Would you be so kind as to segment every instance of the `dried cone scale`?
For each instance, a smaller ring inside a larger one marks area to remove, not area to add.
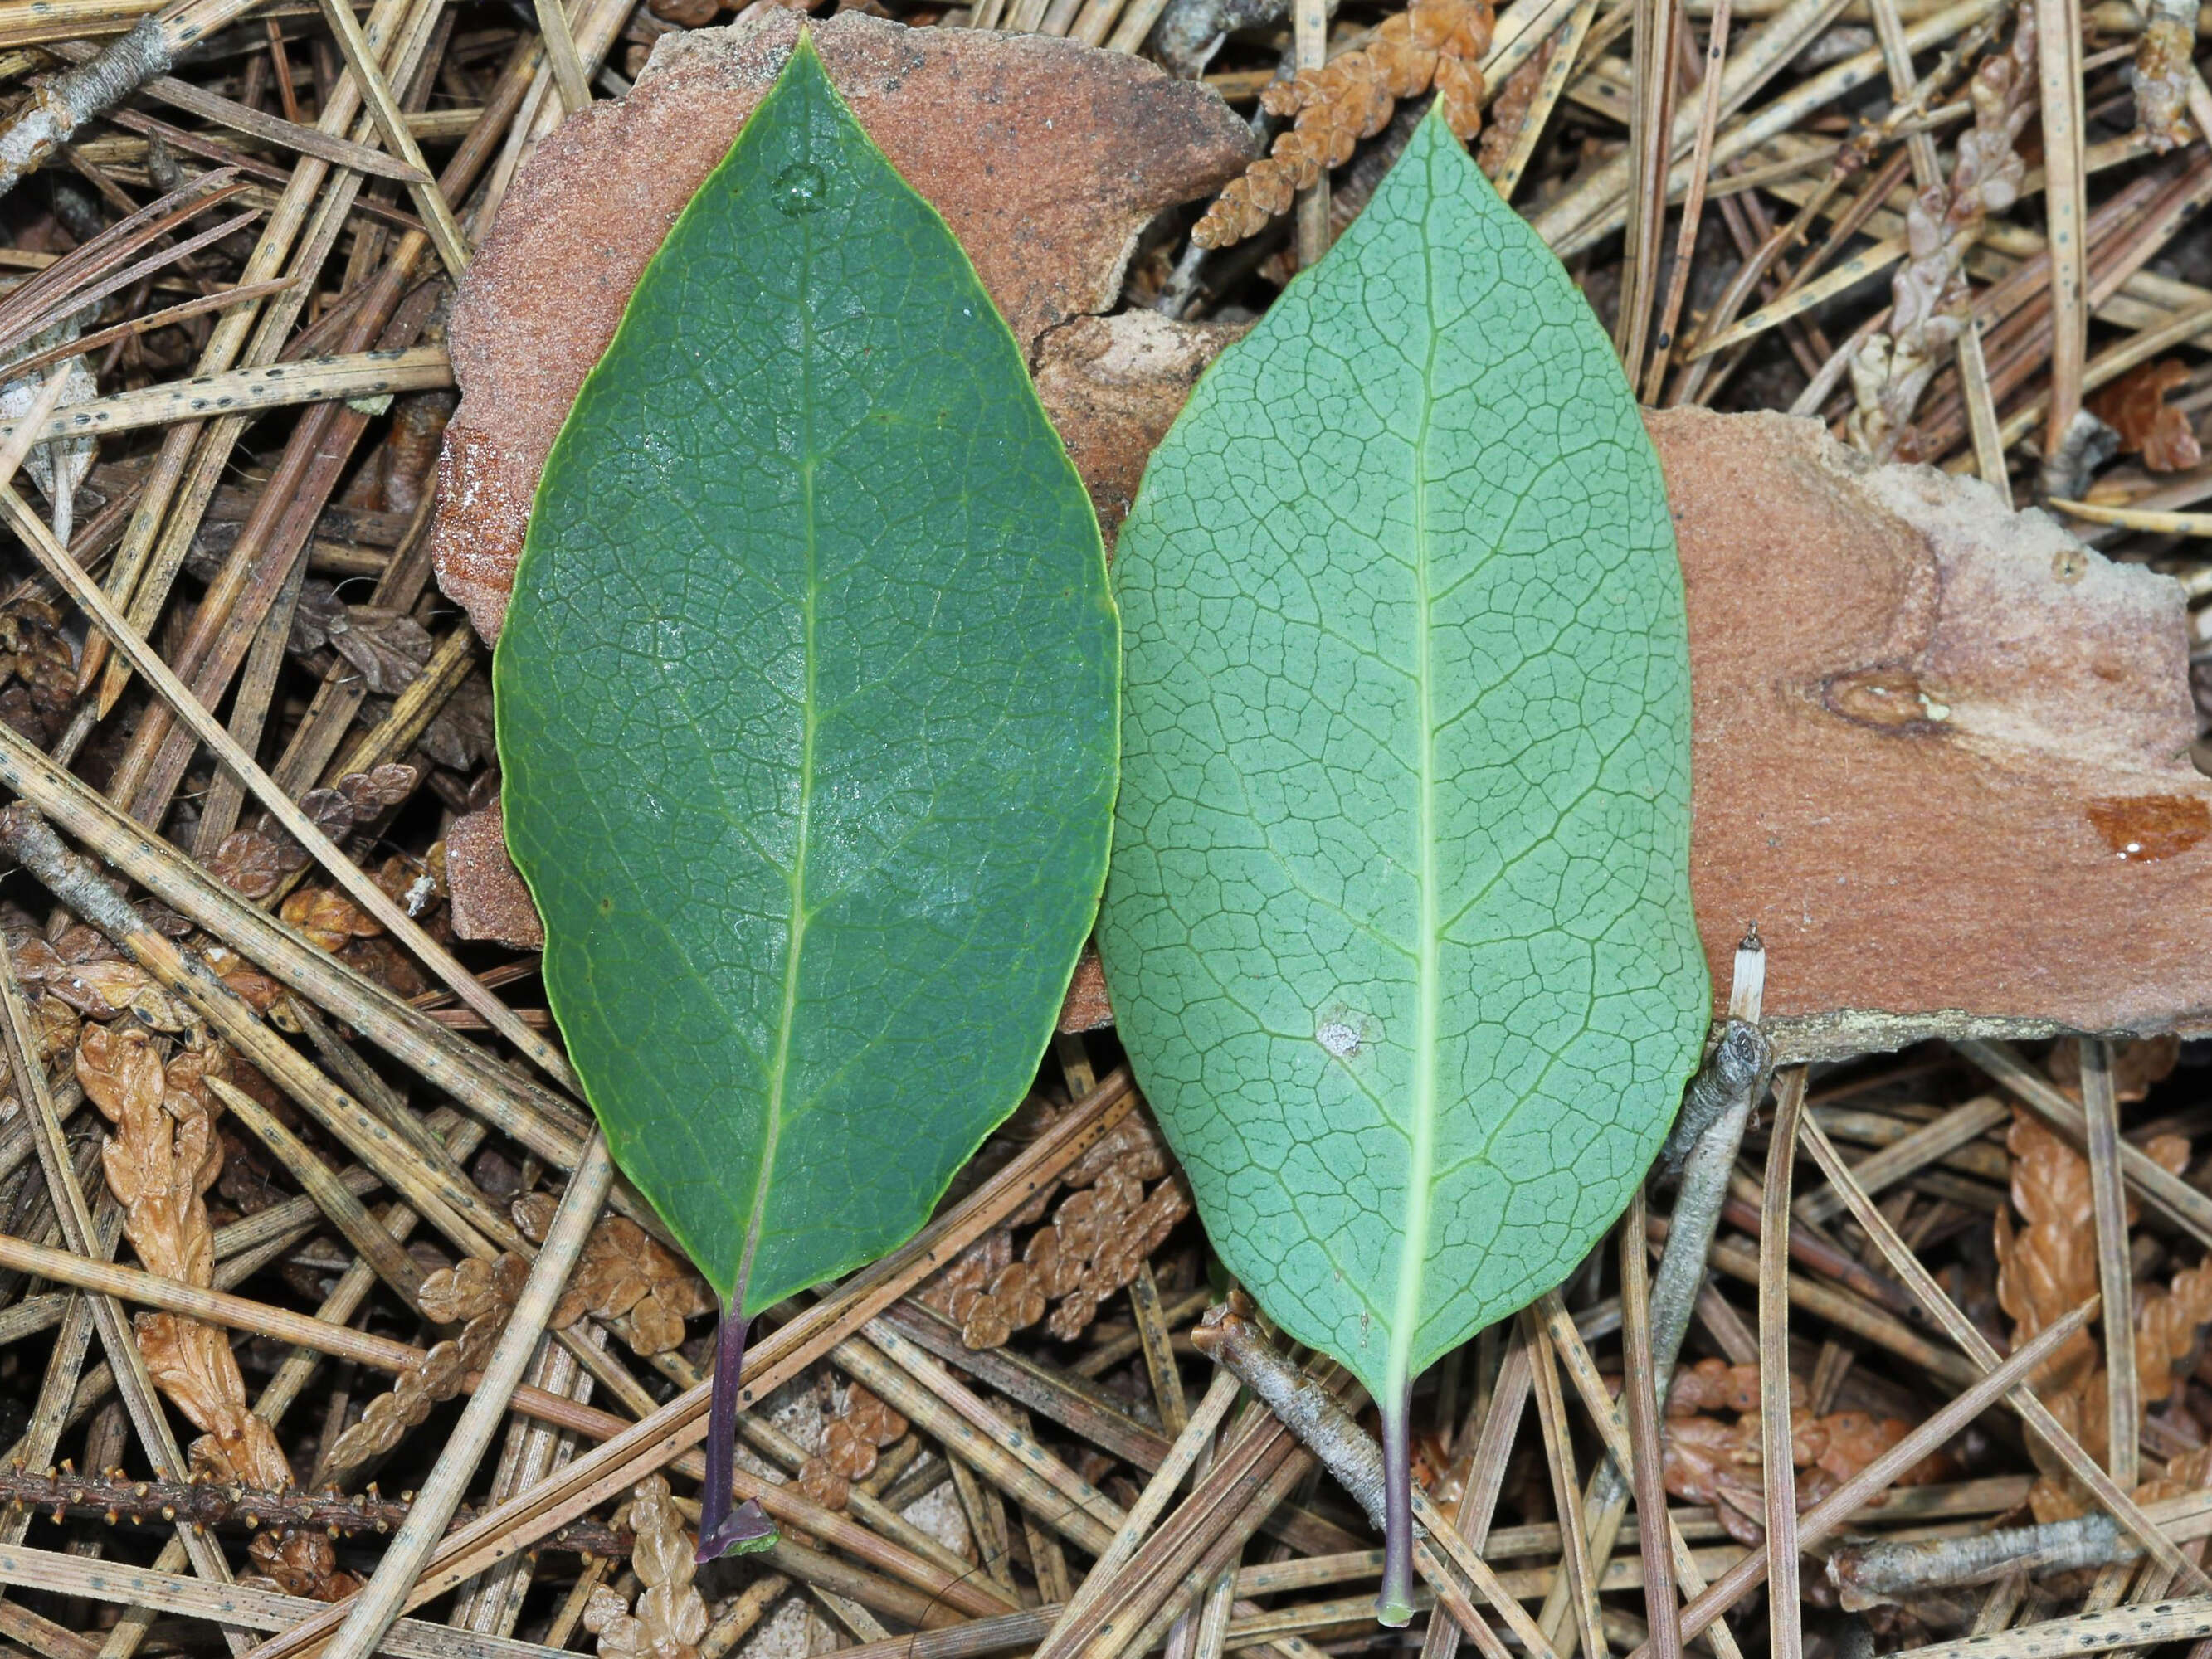
[[[799,1471],[799,1484],[810,1498],[827,1509],[842,1510],[848,1500],[851,1484],[866,1480],[875,1471],[881,1449],[890,1446],[908,1432],[908,1419],[856,1382],[848,1388],[843,1409],[824,1425],[822,1453],[808,1458]]]
[[[1995,1224],[1998,1304],[2014,1322],[2014,1341],[2024,1341],[2059,1318],[2060,1304],[2071,1296],[2075,1306],[2098,1287],[2096,1237],[2088,1164],[2080,1152],[2023,1109],[2017,1108],[2006,1139],[2011,1157],[2011,1213],[1999,1212]],[[2212,1316],[2212,1262],[2176,1271],[2166,1286],[2143,1280],[2134,1286],[2136,1370],[2140,1399],[2147,1407],[2168,1401],[2195,1370]],[[2108,1451],[2107,1380],[2100,1345],[2085,1333],[2058,1350],[2035,1380],[2039,1396],[2093,1456],[2101,1460]],[[2094,1502],[2040,1441],[2030,1441],[2029,1452],[2042,1474],[2029,1494],[2029,1505],[2040,1522],[2069,1519],[2087,1512]],[[2119,1051],[2116,1080],[2122,1102],[2143,1098],[2150,1083],[2172,1066],[2175,1050],[2169,1043],[2129,1043]],[[2191,1145],[2182,1136],[2160,1133],[2141,1143],[2144,1154],[2170,1173],[2181,1174],[2191,1164]],[[2069,1050],[2062,1047],[2051,1069],[2061,1086],[2077,1093],[2078,1068]]]
[[[694,1659],[708,1628],[708,1607],[693,1581],[696,1569],[694,1534],[687,1528],[665,1477],[655,1474],[635,1487],[633,1499],[618,1520],[626,1519],[635,1534],[630,1564],[639,1588],[634,1605],[604,1584],[593,1589],[582,1617],[584,1626],[596,1637],[599,1659]]]
[[[1062,1181],[1073,1190],[1016,1252],[1012,1226],[986,1236],[919,1293],[917,1299],[961,1326],[962,1340],[971,1350],[995,1347],[1042,1319],[1053,1337],[1073,1341],[1092,1322],[1101,1303],[1132,1281],[1142,1263],[1190,1210],[1190,1198],[1180,1174],[1170,1169],[1164,1146],[1143,1115],[1134,1114],[1066,1170]],[[1013,1225],[1043,1221],[1049,1191],[1013,1218]]]
[[[1289,209],[1293,197],[1350,159],[1358,143],[1389,124],[1398,100],[1434,88],[1452,131],[1465,142],[1480,131],[1484,79],[1479,65],[1491,42],[1496,17],[1487,0],[1415,0],[1407,11],[1385,20],[1370,45],[1267,88],[1261,100],[1270,114],[1296,117],[1292,129],[1277,137],[1271,152],[1228,185],[1192,231],[1200,246],[1219,248],[1249,238]]]
[[[1712,1505],[1723,1528],[1738,1541],[1756,1547],[1764,1543],[1764,1451],[1759,1415],[1760,1399],[1757,1366],[1707,1358],[1678,1372],[1669,1393],[1662,1432],[1663,1478],[1668,1494],[1686,1503]],[[1790,1381],[1794,1482],[1800,1508],[1809,1509],[1905,1438],[1914,1426],[1910,1422],[1852,1409],[1816,1414],[1806,1405],[1804,1381],[1793,1375]],[[1892,1485],[1908,1487],[1956,1478],[1956,1467],[1940,1451],[1905,1470]],[[1876,1494],[1867,1507],[1879,1507],[1886,1494]],[[1713,1414],[1722,1412],[1736,1413],[1733,1420]]]

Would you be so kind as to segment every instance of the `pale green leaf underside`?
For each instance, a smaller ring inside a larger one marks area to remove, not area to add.
[[[1432,116],[1346,235],[1208,374],[1152,462],[1114,567],[1126,632],[1123,781],[1101,941],[1123,1041],[1192,1182],[1213,1244],[1290,1334],[1340,1358],[1378,1395],[1565,1277],[1620,1210],[1670,1122],[1707,1025],[1709,984],[1688,902],[1689,708],[1683,593],[1659,468],[1604,333],[1561,269]]]
[[[947,228],[869,142],[806,41],[673,228],[568,417],[544,471],[495,666],[507,840],[544,915],[549,999],[617,1161],[725,1296],[751,1255],[748,1312],[872,1258],[917,1229],[960,1164],[1027,1090],[1094,910],[1104,870],[1115,769],[1117,629],[1089,501],[1035,396],[1015,343]]]

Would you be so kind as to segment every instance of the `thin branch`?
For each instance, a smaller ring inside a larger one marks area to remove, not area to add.
[[[1656,1372],[1650,1316],[1644,1189],[1640,1186],[1632,1196],[1620,1237],[1623,1314],[1624,1401],[1631,1443],[1631,1471],[1639,1518],[1639,1552],[1644,1566],[1646,1618],[1654,1659],[1681,1659],[1680,1614],[1668,1550],[1652,1519],[1668,1515],[1659,1419],[1662,1407],[1655,1390]]]
[[[1791,1180],[1806,1092],[1806,1068],[1799,1065],[1778,1078],[1776,1115],[1768,1151],[1760,1225],[1759,1368],[1765,1543],[1768,1567],[1770,1647],[1776,1659],[1797,1659],[1802,1650],[1802,1625],[1796,1561],[1798,1544],[1787,1283]]]
[[[2141,1391],[2136,1357],[2133,1285],[2126,1204],[2119,1155],[2121,1142],[2110,1045],[2100,1038],[2081,1038],[2078,1048],[2103,1314],[2100,1321],[2105,1343],[2108,1419],[2107,1469],[2117,1486],[2130,1492],[2139,1481]]]
[[[1238,1376],[1336,1479],[1379,1530],[1385,1501],[1383,1451],[1328,1392],[1300,1372],[1269,1344],[1255,1322],[1231,1304],[1210,1311],[1200,1330],[1200,1347]],[[1538,1659],[1558,1659],[1541,1632],[1480,1559],[1418,1491],[1414,1495],[1414,1518],[1419,1528],[1415,1565],[1471,1636],[1488,1650],[1498,1640],[1474,1609],[1466,1589],[1482,1595]]]

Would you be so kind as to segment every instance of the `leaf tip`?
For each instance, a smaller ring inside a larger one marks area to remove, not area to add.
[[[811,71],[826,82],[828,78],[812,31],[811,20],[802,15],[798,35],[785,70],[787,74],[796,68],[803,74]]]
[[[1443,112],[1443,100],[1437,98],[1432,101],[1428,110],[1416,126],[1415,135],[1425,145],[1431,147],[1441,144],[1462,155],[1469,155],[1468,147],[1452,129]]]

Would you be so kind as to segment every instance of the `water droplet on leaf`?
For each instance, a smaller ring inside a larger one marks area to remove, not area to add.
[[[817,212],[828,205],[829,181],[822,168],[811,163],[799,162],[785,167],[774,180],[772,198],[779,210],[787,216],[797,217]]]

